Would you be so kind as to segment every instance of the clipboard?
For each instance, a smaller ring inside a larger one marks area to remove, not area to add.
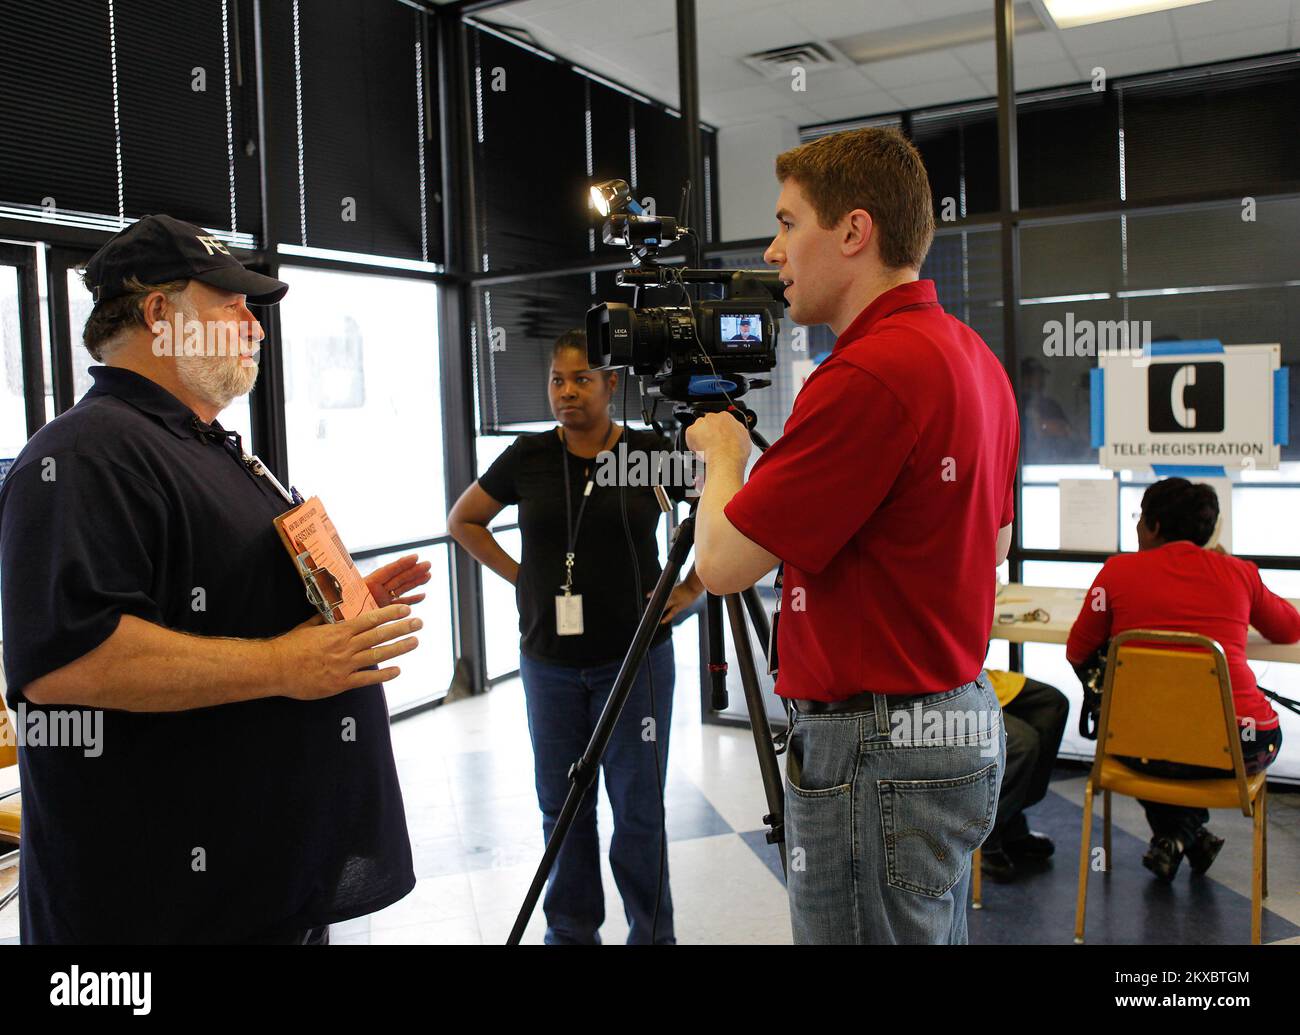
[[[341,540],[319,497],[314,496],[272,520],[304,584],[308,600],[329,623],[345,621],[378,607],[364,580]]]

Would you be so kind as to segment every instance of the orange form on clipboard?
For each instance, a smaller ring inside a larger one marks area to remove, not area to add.
[[[301,504],[274,519],[274,524],[306,588],[308,598],[328,622],[340,622],[378,607],[363,578],[342,542],[319,497],[312,497]]]

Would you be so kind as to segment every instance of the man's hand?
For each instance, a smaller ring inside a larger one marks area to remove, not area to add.
[[[365,578],[366,584],[377,605],[382,608],[396,603],[412,605],[425,599],[425,593],[403,596],[410,590],[430,581],[431,562],[420,563],[416,554],[404,556],[389,564],[377,569]]]
[[[284,696],[300,700],[324,699],[351,689],[389,681],[401,673],[398,667],[381,668],[377,672],[368,668],[413,650],[418,644],[416,637],[408,635],[423,627],[420,618],[407,618],[411,608],[405,604],[393,604],[340,623],[326,623],[319,616],[270,641],[277,656]]]
[[[729,413],[710,413],[698,419],[687,428],[686,445],[704,458],[707,467],[703,489],[696,511],[695,571],[704,587],[716,595],[739,592],[751,585],[779,562],[776,557],[746,537],[733,526],[725,514],[725,508],[743,485],[746,465],[752,446],[748,427]]]
[[[707,464],[725,457],[739,459],[742,469],[750,454],[752,447],[748,426],[729,413],[717,412],[707,414],[695,420],[687,429],[686,440],[688,447],[701,456]]]

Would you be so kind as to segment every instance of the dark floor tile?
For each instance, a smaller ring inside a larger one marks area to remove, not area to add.
[[[1147,842],[1112,825],[1112,873],[1089,872],[1085,941],[1098,944],[1248,944],[1250,937],[1250,900],[1208,876],[1194,877],[1184,864],[1172,886],[1159,882],[1140,864]],[[969,914],[970,941],[979,944],[1060,944],[1073,942],[1080,829],[1083,809],[1054,791],[1028,813],[1032,827],[1053,837],[1057,849],[1048,867],[1007,885],[983,882],[983,909]],[[1300,928],[1270,911],[1265,900],[1262,939],[1267,942],[1300,935]],[[1102,825],[1099,807],[1094,814],[1092,847],[1101,846]]]
[[[713,836],[733,832],[731,827],[712,805],[695,784],[685,780],[678,780],[670,784],[666,796],[666,831],[670,842]]]
[[[766,828],[760,830],[740,832],[739,836],[755,853],[781,883],[785,885],[785,877],[781,864],[779,847],[773,844],[769,844],[766,839],[768,832]]]

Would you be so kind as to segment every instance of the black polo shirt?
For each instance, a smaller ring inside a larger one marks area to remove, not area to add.
[[[277,697],[171,713],[105,711],[99,756],[68,746],[19,747],[24,818],[21,845],[21,934],[24,942],[225,942],[263,939],[372,912],[404,896],[415,883],[382,686],[372,685],[312,703]],[[95,385],[77,405],[32,436],[0,489],[0,544],[4,661],[10,707],[38,711],[21,693],[25,684],[91,651],[113,633],[123,613],[187,634],[266,639],[286,632],[314,613],[271,521],[288,506],[275,490],[241,463],[234,434],[222,444],[220,424],[203,425],[185,405],[157,384],[129,370],[93,366]]]
[[[518,504],[522,554],[516,588],[522,653],[536,660],[572,666],[598,665],[622,659],[629,648],[647,600],[661,573],[656,532],[663,514],[652,485],[595,484],[577,530],[572,592],[583,595],[583,634],[559,636],[557,632],[555,598],[564,582],[567,535],[564,464],[569,466],[570,515],[575,524],[589,474],[593,477],[596,460],[579,457],[566,449],[554,428],[544,432],[520,435],[477,481],[482,489],[501,504]],[[626,449],[621,435],[611,452],[625,457],[625,469],[658,470],[669,498],[682,501],[687,489],[670,478],[673,469],[654,467],[656,459],[671,450],[671,442],[652,431],[628,428]],[[659,646],[671,636],[666,624],[657,631],[650,646]],[[637,587],[628,541],[629,529],[641,578]],[[623,504],[627,507],[627,529],[623,522]]]

